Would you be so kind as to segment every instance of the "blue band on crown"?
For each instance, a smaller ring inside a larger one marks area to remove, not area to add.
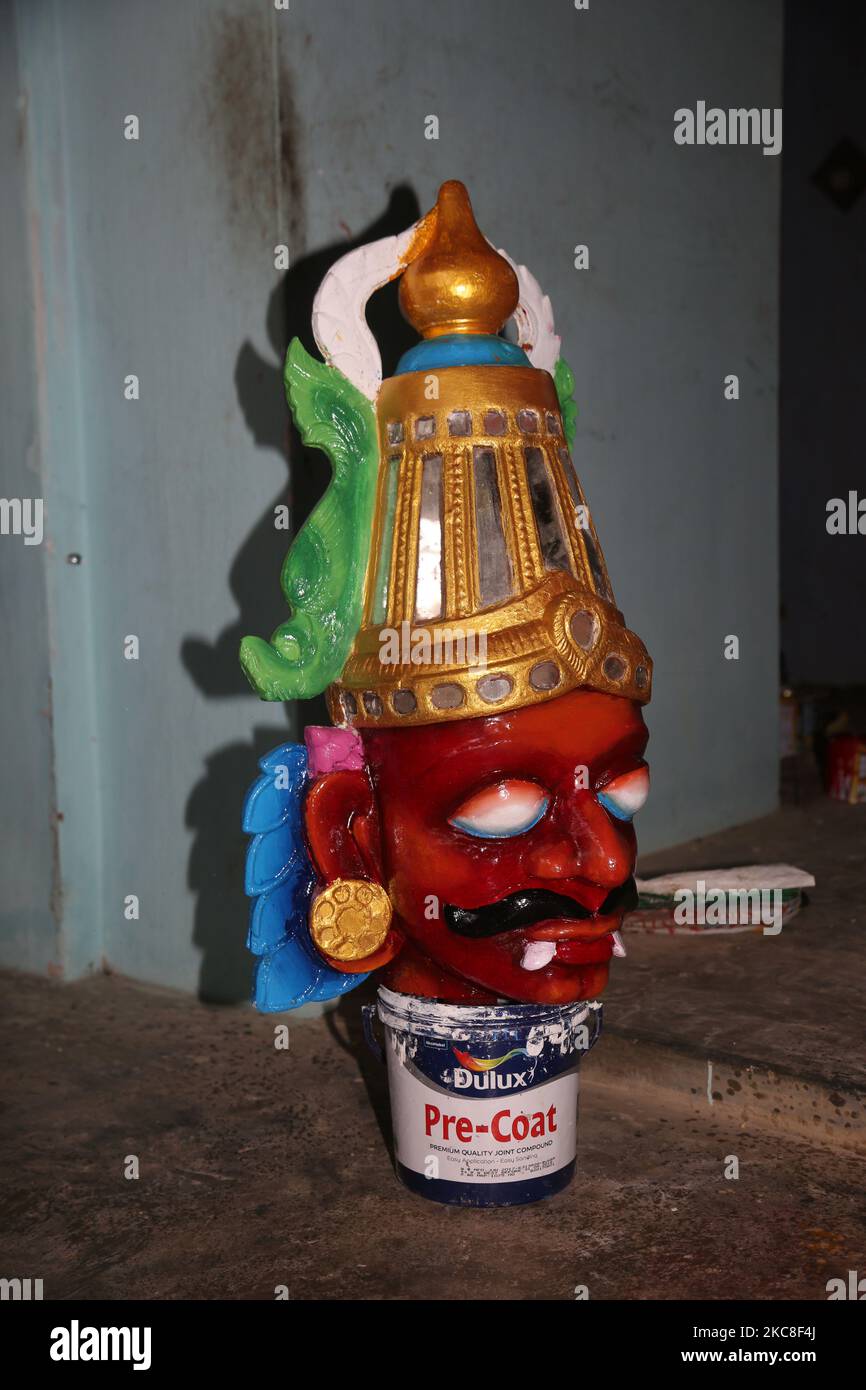
[[[506,339],[498,336],[454,333],[422,341],[403,354],[398,363],[395,375],[453,367],[475,365],[498,365],[531,366],[530,362],[522,348]]]

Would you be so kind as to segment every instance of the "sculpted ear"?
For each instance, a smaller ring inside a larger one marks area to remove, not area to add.
[[[382,875],[378,815],[371,783],[366,771],[330,772],[313,783],[305,799],[304,816],[307,839],[314,864],[321,878],[327,883],[339,878],[352,879],[367,878],[380,883]]]
[[[362,897],[368,883],[372,882],[383,886],[378,817],[374,794],[367,771],[339,770],[324,775],[314,782],[307,795],[304,807],[305,829],[312,859],[319,876],[329,885],[340,879],[339,891],[348,890]],[[319,942],[313,924],[317,901],[315,897],[312,905],[311,934],[318,950],[332,967],[346,973],[365,973],[385,965],[398,954],[403,944],[403,934],[392,925],[383,944],[371,954],[351,960],[336,960],[327,954]]]

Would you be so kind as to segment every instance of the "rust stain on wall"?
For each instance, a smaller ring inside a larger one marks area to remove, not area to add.
[[[302,245],[305,222],[304,189],[300,155],[301,123],[296,109],[291,78],[285,64],[281,62],[279,70],[278,95],[278,108],[280,167],[279,174],[282,180],[284,205],[288,218],[289,248],[294,259]]]
[[[268,9],[239,13],[225,12],[208,18],[203,88],[199,93],[197,117],[205,125],[206,145],[212,149],[218,186],[224,190],[227,222],[238,242],[250,254],[250,243],[259,240],[271,245],[286,237],[293,257],[303,226],[304,189],[299,156],[300,125],[293,95],[291,77],[274,44],[279,44]]]
[[[59,962],[49,962],[47,972],[50,978],[62,978],[65,972],[62,962],[64,958],[63,942],[64,922],[64,888],[62,872],[60,825],[64,819],[63,814],[57,808],[56,750],[53,703],[53,678],[48,678],[48,714],[50,761],[50,801],[49,828],[51,848],[50,883],[49,907],[57,932],[57,945],[61,958]]]

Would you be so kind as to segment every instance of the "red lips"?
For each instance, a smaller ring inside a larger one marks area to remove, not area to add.
[[[526,940],[535,941],[554,941],[559,942],[574,941],[591,942],[617,928],[619,919],[608,916],[603,917],[591,917],[579,920],[551,919],[526,929],[523,934]]]
[[[556,955],[553,962],[568,965],[600,964],[609,961],[613,953],[613,941],[609,926],[604,934],[593,940],[557,940]]]

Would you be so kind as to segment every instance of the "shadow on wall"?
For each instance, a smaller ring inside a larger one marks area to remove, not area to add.
[[[276,506],[287,505],[295,535],[326,490],[331,472],[322,452],[305,449],[290,419],[283,386],[283,364],[289,341],[298,336],[307,349],[318,356],[310,326],[313,296],[333,262],[357,246],[404,230],[421,216],[418,200],[410,186],[402,185],[393,190],[385,213],[357,237],[303,257],[288,271],[268,301],[264,320],[275,357],[267,361],[248,340],[240,347],[233,377],[241,410],[258,448],[278,451],[287,463],[287,482],[238,549],[229,569],[230,588],[237,605],[237,615],[213,641],[190,635],[182,641],[180,656],[190,679],[207,698],[250,694],[238,660],[239,641],[248,634],[268,635],[287,615],[278,580],[291,537],[274,526]],[[257,760],[279,741],[272,726],[217,751],[207,759],[207,771],[190,794],[184,822],[195,831],[188,867],[188,885],[196,897],[192,940],[201,952],[199,996],[208,1001],[236,1003],[250,996],[252,960],[244,948],[249,905],[242,888],[246,842],[240,828],[242,801],[257,772]],[[380,347],[386,377],[416,336],[399,314],[396,284],[391,284],[371,299],[367,318]],[[323,695],[288,707],[286,738],[300,737],[306,725],[329,723]],[[239,728],[248,727],[249,716],[240,715]]]

